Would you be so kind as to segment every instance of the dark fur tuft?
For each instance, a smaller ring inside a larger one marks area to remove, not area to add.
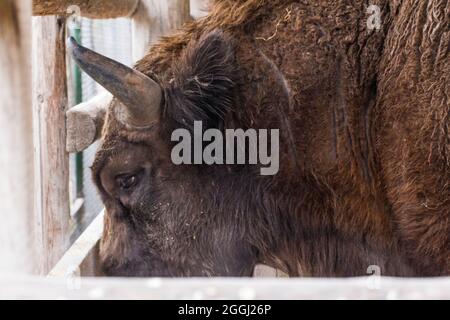
[[[191,128],[194,121],[202,120],[207,127],[216,127],[233,105],[233,95],[234,53],[230,42],[220,30],[214,30],[187,47],[186,51],[174,69],[174,77],[170,82],[167,97],[167,114],[180,126]]]

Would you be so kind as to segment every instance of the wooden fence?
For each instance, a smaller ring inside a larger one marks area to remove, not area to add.
[[[191,19],[188,0],[98,0],[98,6],[90,6],[87,0],[48,1],[10,0],[0,0],[0,149],[0,212],[2,216],[0,227],[0,274],[11,274],[15,277],[0,277],[0,298],[243,298],[247,299],[300,298],[450,298],[450,279],[427,280],[368,278],[331,280],[317,279],[273,279],[269,280],[239,279],[192,279],[188,280],[134,279],[113,279],[77,278],[81,275],[86,276],[99,275],[96,264],[98,242],[102,234],[103,214],[99,215],[78,239],[72,244],[69,237],[72,226],[69,210],[69,168],[68,153],[85,150],[99,137],[106,108],[111,99],[110,95],[98,96],[69,110],[67,92],[65,38],[67,8],[71,5],[78,6],[80,15],[91,18],[129,17],[132,21],[132,45],[134,59],[142,57],[149,46],[161,36],[170,32]],[[276,271],[262,268],[257,274],[268,276],[280,276]],[[33,49],[33,77],[31,73],[31,45]],[[204,7],[204,1],[197,1],[196,8]],[[49,274],[50,278],[30,276]],[[30,25],[32,11],[36,17]],[[377,281],[375,289],[370,282]]]

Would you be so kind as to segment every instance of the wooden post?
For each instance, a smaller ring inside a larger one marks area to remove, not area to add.
[[[34,247],[34,229],[35,223],[33,213],[33,148],[30,69],[31,2],[27,0],[0,0],[0,155],[0,273],[34,273],[36,269],[36,257]]]
[[[33,106],[35,117],[35,130],[36,169],[39,173],[36,180],[36,213],[40,223],[42,256],[41,272],[47,273],[60,258],[68,247],[70,234],[69,229],[70,216],[69,207],[69,158],[66,152],[66,136],[65,113],[68,105],[66,77],[65,40],[65,17],[55,16],[33,18]]]
[[[112,100],[112,95],[108,93],[102,93],[88,101],[72,107],[66,114],[67,120],[67,142],[66,147],[67,151],[71,153],[83,151],[98,139],[100,138],[103,125],[107,110]]]
[[[186,22],[190,20],[190,9],[189,0],[141,0],[133,17],[132,35],[133,47],[133,58],[135,61],[142,58],[146,53],[150,46],[160,39],[161,36],[167,35],[179,28]]]
[[[46,15],[66,15],[68,10],[71,6],[75,6],[79,8],[79,14],[84,17],[95,19],[102,18],[114,18],[130,16],[135,10],[139,1],[140,0],[33,0],[33,15],[37,16]]]

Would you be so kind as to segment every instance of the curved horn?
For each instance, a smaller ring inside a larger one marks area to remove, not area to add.
[[[121,102],[120,110],[116,110],[116,115],[122,122],[133,127],[146,127],[159,118],[160,111],[160,107],[162,100],[162,88],[154,80],[137,70],[133,69],[84,47],[78,44],[74,38],[70,37],[68,42],[71,53],[74,59],[80,68],[111,93]]]

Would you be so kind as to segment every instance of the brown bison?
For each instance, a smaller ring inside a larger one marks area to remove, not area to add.
[[[216,0],[209,15],[203,19],[190,23],[175,35],[162,39],[132,70],[72,42],[73,55],[78,64],[116,97],[110,107],[103,133],[102,143],[93,166],[93,175],[107,211],[101,249],[101,259],[105,274],[124,276],[250,276],[256,263],[263,263],[282,270],[291,276],[364,276],[369,265],[378,265],[383,275],[408,276],[450,275],[450,95],[449,84],[450,2],[446,0],[347,1],[289,0]],[[209,128],[280,128],[280,166],[277,175],[261,176],[258,165],[175,165],[171,160],[171,133],[178,128],[190,130],[197,119]],[[381,13],[381,28],[367,28],[368,5],[378,5]]]

